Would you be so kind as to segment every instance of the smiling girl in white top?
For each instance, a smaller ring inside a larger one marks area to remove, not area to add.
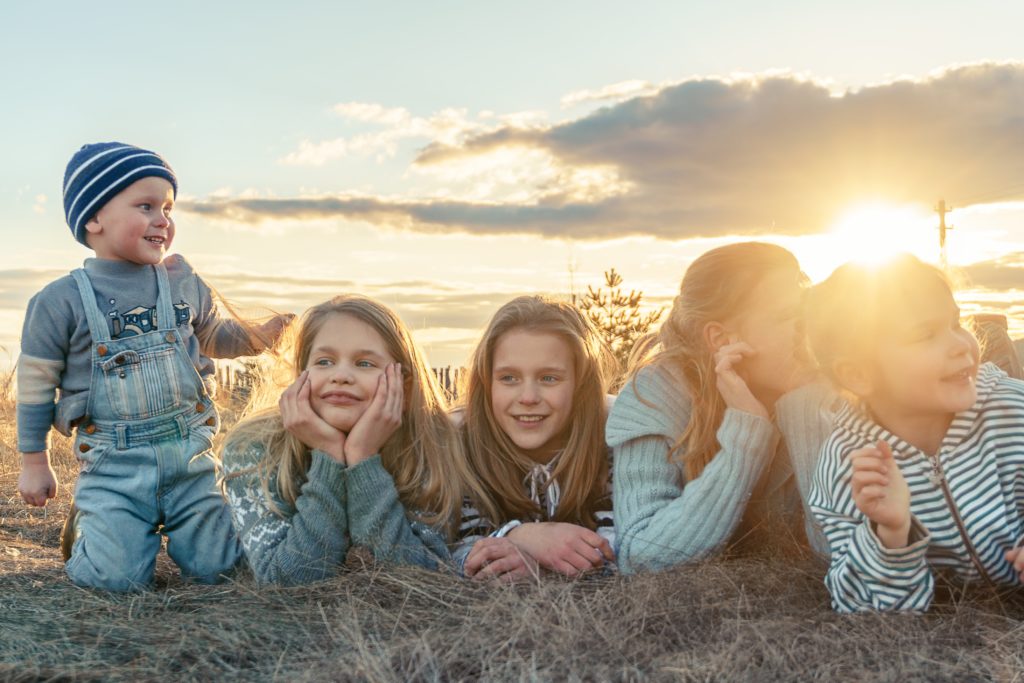
[[[509,580],[530,575],[539,567],[572,576],[613,561],[608,452],[604,443],[605,398],[609,380],[610,354],[593,325],[574,306],[537,296],[523,296],[506,303],[495,314],[476,349],[466,384],[463,428],[469,461],[485,490],[463,510],[462,541],[455,558],[470,578],[500,577]]]

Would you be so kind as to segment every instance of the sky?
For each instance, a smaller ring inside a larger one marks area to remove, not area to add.
[[[1024,4],[1000,2],[738,2],[436,2],[144,3],[4,3],[0,8],[0,68],[6,93],[0,117],[0,198],[0,348],[16,357],[25,304],[45,283],[78,266],[91,253],[73,240],[62,215],[61,178],[70,155],[85,142],[118,140],[159,151],[179,176],[174,251],[184,254],[209,283],[244,311],[299,311],[341,292],[363,292],[397,309],[436,365],[462,364],[493,311],[522,292],[566,296],[602,284],[602,272],[613,267],[654,306],[669,304],[688,263],[710,247],[742,239],[770,240],[792,249],[815,282],[848,258],[875,259],[901,249],[938,262],[937,201],[950,205],[947,259],[964,285],[959,297],[964,312],[1005,312],[1015,337],[1024,332],[1024,53],[1019,46]]]

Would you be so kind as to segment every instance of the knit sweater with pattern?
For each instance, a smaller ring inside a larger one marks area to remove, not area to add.
[[[249,564],[257,580],[264,583],[299,584],[333,577],[344,562],[350,546],[367,547],[377,560],[400,564],[411,564],[433,569],[451,559],[444,531],[424,524],[407,515],[391,476],[384,468],[378,454],[348,469],[319,450],[312,451],[311,464],[293,506],[279,496],[276,475],[269,481],[269,490],[278,513],[274,511],[261,488],[255,468],[264,456],[264,448],[257,443],[240,448],[226,448],[223,455],[226,492],[236,530],[240,538]]]

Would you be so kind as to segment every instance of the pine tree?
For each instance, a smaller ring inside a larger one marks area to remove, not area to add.
[[[607,342],[622,368],[626,368],[628,359],[637,341],[648,334],[661,317],[665,309],[662,307],[644,314],[640,311],[643,292],[634,290],[625,293],[621,287],[622,277],[612,268],[604,273],[606,289],[601,287],[595,289],[591,284],[583,296],[572,295],[572,303],[593,322]]]

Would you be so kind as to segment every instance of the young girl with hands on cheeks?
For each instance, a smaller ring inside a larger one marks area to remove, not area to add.
[[[484,489],[465,508],[456,559],[467,577],[512,580],[537,574],[538,567],[574,577],[612,561],[613,520],[610,509],[608,453],[603,440],[610,354],[593,325],[574,306],[537,296],[523,296],[510,301],[496,312],[476,349],[464,391],[463,428],[469,461]]]
[[[614,404],[605,430],[614,461],[614,499],[619,569],[628,573],[665,568],[704,559],[733,540],[757,532],[771,543],[780,540],[771,533],[781,529],[798,539],[803,538],[800,489],[809,488],[814,458],[824,437],[820,409],[831,394],[820,384],[811,384],[802,325],[802,296],[805,279],[793,254],[773,244],[747,242],[724,246],[702,254],[688,267],[673,306],[647,358],[640,359]]]
[[[838,415],[819,462],[810,502],[831,546],[831,564],[826,580],[834,608],[839,612],[926,610],[933,599],[936,569],[948,570],[961,581],[982,579],[990,584],[1020,585],[1024,571],[1024,555],[1017,546],[1024,533],[1024,442],[1019,433],[1024,420],[1024,382],[1010,378],[993,364],[979,365],[979,347],[971,332],[961,326],[960,312],[942,272],[910,256],[903,256],[875,269],[851,263],[842,266],[812,290],[808,310],[809,338],[822,370],[854,399]]]
[[[392,311],[372,300],[357,296],[340,296],[310,309],[301,319],[295,341],[294,371],[297,375],[277,404],[245,419],[228,435],[223,451],[224,486],[248,562],[258,581],[295,585],[336,575],[351,546],[366,546],[377,560],[435,568],[451,558],[447,544],[458,521],[461,500],[474,487],[456,430],[448,418],[442,391],[404,324]]]

